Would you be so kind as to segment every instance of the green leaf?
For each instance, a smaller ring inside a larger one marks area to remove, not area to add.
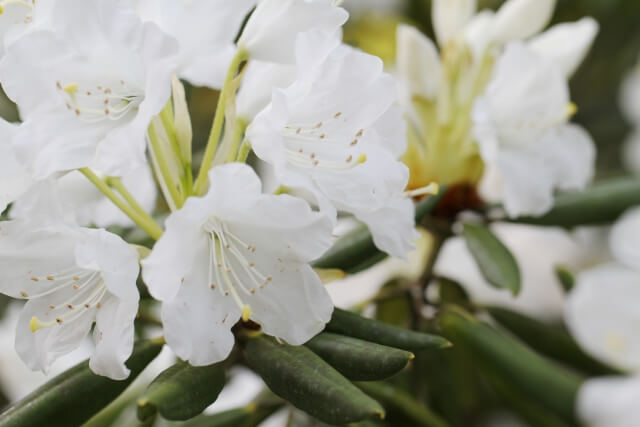
[[[335,308],[331,320],[326,327],[327,331],[336,333],[395,348],[411,351],[417,351],[432,348],[446,348],[451,346],[451,343],[446,339],[440,336],[412,331],[362,317],[354,313],[337,308]]]
[[[351,274],[364,270],[387,257],[387,255],[376,248],[371,234],[366,226],[361,226],[338,240],[330,250],[322,257],[313,263],[313,267],[317,268],[332,269],[339,269]],[[415,213],[416,223],[420,223],[437,205],[440,200],[446,192],[446,186],[442,186],[438,195],[428,197],[416,204]]]
[[[181,361],[162,372],[149,386],[147,390],[138,400],[138,416],[139,420],[146,420],[158,411],[166,420],[188,420],[202,413],[209,405],[215,401],[225,385],[225,372],[221,363],[202,367],[195,367]]]
[[[398,410],[404,415],[413,421],[413,426],[436,427],[448,427],[447,422],[421,403],[417,401],[410,395],[404,391],[387,383],[375,382],[377,383],[359,383],[356,385],[368,394],[381,402],[386,406]]]
[[[320,420],[330,424],[345,424],[373,417],[384,418],[384,411],[378,403],[363,393],[342,375],[305,346],[293,346],[277,343],[273,338],[263,336],[248,339],[245,349],[246,360],[251,368],[260,375],[272,391],[295,406]]]
[[[620,374],[613,369],[606,366],[585,354],[569,334],[558,327],[543,323],[519,313],[498,307],[486,307],[490,314],[497,322],[518,337],[535,350],[553,359],[564,363],[585,373],[593,375],[607,375]]]
[[[557,278],[565,291],[568,292],[572,289],[575,284],[575,278],[572,272],[562,267],[559,266],[555,268],[555,273]]]
[[[321,357],[328,363],[350,380],[363,381],[372,381],[385,379],[394,375],[406,367],[409,361],[415,357],[412,353],[394,348],[336,334],[326,332],[318,335],[308,342],[305,345]]]
[[[127,387],[159,353],[164,343],[157,339],[136,344],[132,355],[126,363],[131,372],[130,377],[123,381],[116,381],[96,375],[91,372],[87,361],[73,367],[59,375],[11,407],[7,411],[0,415],[0,427],[21,427],[28,426],[67,427],[81,424],[105,407],[127,388]]]
[[[544,407],[569,421],[573,422],[576,397],[584,378],[553,363],[539,355],[514,338],[499,332],[487,324],[478,321],[461,309],[450,307],[440,313],[440,326],[448,337],[456,342],[456,346],[467,349],[469,360],[486,373],[494,376],[518,390]]]
[[[618,178],[596,184],[582,192],[568,193],[561,194],[556,197],[553,208],[545,215],[538,217],[523,217],[515,219],[516,222],[551,226],[574,227],[580,225],[605,224],[614,222],[624,211],[633,206],[640,204],[640,180],[636,178]]]
[[[468,248],[477,264],[483,276],[490,284],[499,289],[509,289],[515,296],[519,293],[521,286],[521,280],[519,267],[515,259],[511,253],[504,245],[490,230],[479,224],[464,223],[463,235]]]

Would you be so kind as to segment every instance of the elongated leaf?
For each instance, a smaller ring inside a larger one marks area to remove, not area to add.
[[[372,381],[385,379],[397,373],[406,367],[407,363],[415,357],[412,353],[394,348],[332,333],[325,332],[316,336],[305,345],[320,356],[348,379],[360,381]]]
[[[362,317],[354,313],[336,308],[333,313],[331,321],[327,324],[326,329],[328,331],[400,349],[411,351],[415,351],[433,348],[443,348],[450,347],[451,343],[445,338],[435,335],[417,332],[405,329]]]
[[[274,339],[264,336],[249,339],[245,348],[245,356],[250,367],[260,375],[273,392],[300,409],[321,420],[330,424],[345,424],[373,417],[384,418],[384,411],[378,403],[363,393],[337,371],[306,347],[279,344]]]
[[[339,269],[348,273],[353,274],[364,270],[369,267],[386,258],[386,254],[378,250],[374,244],[372,236],[367,227],[362,226],[341,238],[335,244],[323,257],[314,262],[313,266],[317,268],[330,269]],[[431,196],[419,202],[416,206],[415,213],[416,223],[420,223],[436,206],[446,191],[446,187],[442,186],[438,195]]]
[[[477,264],[483,276],[490,284],[499,289],[506,289],[511,291],[515,296],[519,293],[521,286],[521,279],[519,267],[515,259],[511,253],[493,233],[485,227],[477,224],[465,223],[464,226],[463,235],[468,248]]]
[[[534,349],[551,358],[576,368],[588,374],[597,375],[611,375],[619,373],[585,354],[569,334],[558,327],[543,323],[519,313],[498,307],[488,307],[487,309],[493,318],[501,325],[509,330]]]
[[[462,310],[451,307],[440,313],[440,325],[447,336],[468,351],[469,359],[489,375],[494,375],[546,408],[570,422],[574,422],[574,411],[576,396],[583,380],[580,376],[558,366],[540,356],[512,337],[500,333],[487,324],[479,322]]]
[[[0,415],[0,427],[44,426],[51,427],[66,427],[80,425],[116,398],[159,353],[163,345],[161,341],[154,340],[138,343],[135,347],[133,353],[126,363],[132,373],[126,381],[116,381],[92,374],[86,361],[62,373],[32,393]]]
[[[166,420],[188,420],[202,413],[209,405],[215,401],[225,385],[225,374],[223,366],[219,364],[201,367],[194,367],[185,362],[179,362],[161,373],[149,386],[147,390],[138,400],[138,416],[139,420],[145,420],[155,414],[157,410]]]
[[[404,391],[386,383],[376,382],[374,383],[358,383],[357,385],[368,394],[381,402],[386,406],[395,408],[414,422],[413,426],[436,427],[448,427],[447,422],[428,408],[416,400],[410,395]]]
[[[582,192],[560,194],[556,197],[553,208],[545,215],[538,217],[523,217],[515,219],[516,222],[553,226],[560,226],[569,228],[581,225],[604,224],[613,222],[627,209],[640,203],[640,179],[634,178],[620,178],[596,184]]]

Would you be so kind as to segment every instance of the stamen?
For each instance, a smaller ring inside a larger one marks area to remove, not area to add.
[[[439,185],[436,183],[432,183],[428,185],[417,189],[403,192],[403,195],[408,198],[421,196],[426,195],[437,195],[439,191]]]

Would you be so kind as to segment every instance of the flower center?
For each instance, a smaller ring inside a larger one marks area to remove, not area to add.
[[[256,267],[254,259],[257,250],[256,246],[249,244],[229,230],[228,224],[213,215],[205,221],[202,228],[209,236],[209,287],[213,290],[217,290],[222,296],[231,296],[242,311],[242,320],[247,321],[251,314],[250,306],[243,300],[248,296],[254,295],[258,291],[262,289],[273,280],[271,276],[262,274]]]
[[[101,272],[73,268],[55,274],[42,277],[31,277],[32,281],[48,283],[53,285],[37,294],[29,295],[22,290],[21,295],[26,299],[36,299],[48,297],[54,302],[61,302],[47,306],[48,310],[41,319],[36,316],[32,317],[30,324],[31,331],[35,332],[40,329],[47,328],[78,320],[89,312],[100,308],[107,291]]]
[[[67,108],[72,111],[84,122],[93,123],[108,120],[115,121],[123,118],[136,109],[144,99],[143,91],[129,85],[123,80],[110,84],[100,85],[102,84],[79,83],[75,82],[66,84],[58,80],[56,86],[64,100]]]
[[[311,124],[289,124],[281,131],[284,139],[284,147],[287,158],[293,165],[303,168],[321,168],[333,170],[347,170],[353,168],[366,161],[367,157],[358,144],[360,139],[364,134],[364,129],[360,129],[353,135],[347,136],[338,133],[335,123],[340,120],[344,121],[344,115],[340,112],[334,114],[330,121]]]

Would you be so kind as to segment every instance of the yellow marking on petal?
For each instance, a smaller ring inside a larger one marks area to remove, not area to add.
[[[2,6],[0,4],[0,15],[4,13],[4,10]]]
[[[323,284],[327,284],[337,280],[339,280],[347,276],[346,272],[342,270],[338,269],[330,269],[314,268],[315,273],[318,275],[320,279]]]
[[[245,323],[246,322],[250,319],[251,314],[251,310],[249,306],[248,305],[244,305],[244,306],[242,309],[242,319]]]
[[[367,155],[364,153],[363,153],[358,157],[357,162],[357,163],[361,164],[366,162],[367,158]]]
[[[65,86],[64,86],[63,90],[68,93],[68,94],[73,95],[76,93],[78,86],[78,84],[76,83],[72,83]]]
[[[29,324],[31,332],[35,333],[39,328],[40,330],[40,323],[39,319],[35,316],[34,315],[31,319]]]

